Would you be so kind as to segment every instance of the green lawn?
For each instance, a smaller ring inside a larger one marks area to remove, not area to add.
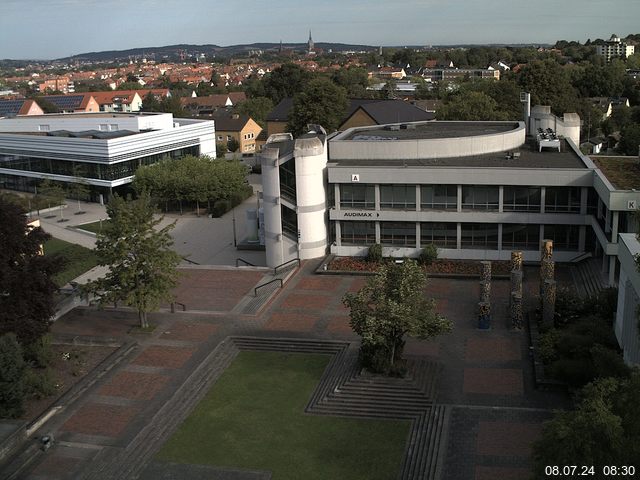
[[[396,478],[401,464],[410,426],[410,421],[375,420],[309,415],[304,413],[304,409],[330,358],[324,355],[316,355],[264,352],[241,352],[179,429],[163,447],[157,457],[162,460],[180,463],[207,464],[223,467],[272,471],[274,480],[312,480],[341,479],[386,480]]]
[[[108,222],[110,220],[103,220],[101,223],[100,221],[79,225],[76,228],[95,233],[99,233],[100,231],[101,225],[102,223],[102,228],[104,228]]]
[[[60,254],[66,261],[62,271],[58,275],[54,276],[54,282],[60,287],[89,270],[97,265],[97,257],[93,251],[84,247],[57,239],[52,238],[44,244],[44,249],[45,255],[49,255]]]

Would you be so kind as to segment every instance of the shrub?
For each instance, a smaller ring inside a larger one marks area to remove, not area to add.
[[[555,314],[555,322],[556,326],[566,325],[574,322],[584,314],[584,301],[573,289],[565,288],[559,288],[556,295]]]
[[[231,204],[229,200],[217,200],[214,204],[211,210],[211,214],[214,218],[218,218],[231,209]]]
[[[383,257],[382,252],[382,245],[380,244],[375,244],[370,246],[368,250],[367,261],[376,263],[380,263],[381,262]]]
[[[548,371],[552,377],[562,381],[574,387],[580,387],[593,380],[595,376],[595,370],[591,359],[587,358],[582,358],[578,359],[572,358],[560,358],[552,363],[549,367]]]
[[[588,298],[584,303],[584,313],[588,313],[597,315],[608,321],[609,325],[612,325],[617,309],[618,291],[616,287],[610,287],[602,290],[595,296]]]
[[[25,360],[35,367],[40,368],[44,368],[50,365],[53,359],[53,352],[51,344],[51,334],[46,334],[24,348],[24,356]]]
[[[433,244],[430,244],[423,247],[419,257],[419,263],[423,265],[428,266],[432,264],[438,257],[438,251],[437,246]]]
[[[28,396],[37,399],[42,399],[53,395],[56,391],[56,386],[52,371],[49,367],[42,369],[27,369],[25,376],[25,389]]]
[[[618,351],[596,343],[592,348],[590,352],[592,357],[595,371],[595,376],[601,378],[612,377],[625,378],[629,376],[631,372],[630,368],[625,364],[623,359]]]
[[[560,337],[560,332],[552,327],[547,332],[540,334],[538,341],[538,352],[542,360],[545,364],[549,364],[556,359],[558,355],[557,348],[557,344]]]
[[[9,333],[0,337],[0,418],[16,418],[24,413],[23,403],[25,398],[25,372],[26,366],[22,354],[22,349],[16,338],[15,334]]]

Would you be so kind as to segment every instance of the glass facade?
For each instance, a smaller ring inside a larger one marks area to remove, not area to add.
[[[497,211],[499,207],[499,186],[472,186],[463,185],[462,190],[462,210],[469,210]]]
[[[0,168],[2,168],[47,174],[74,176],[74,172],[82,171],[84,177],[89,179],[106,180],[111,181],[129,177],[134,175],[136,169],[140,166],[153,164],[165,159],[174,159],[189,155],[199,155],[199,146],[194,146],[177,149],[170,152],[155,154],[115,163],[95,163],[77,160],[64,160],[21,155],[0,154]]]
[[[424,222],[420,224],[420,235],[421,245],[424,246],[430,244],[434,244],[439,247],[457,249],[457,223],[446,223]]]
[[[375,222],[341,222],[341,243],[344,245],[371,245],[376,243],[375,226]]]
[[[286,198],[294,203],[296,202],[296,177],[295,160],[293,159],[282,164],[279,168],[280,182],[280,186],[282,197]]]
[[[387,209],[415,210],[416,206],[416,185],[380,185],[380,209]]]
[[[502,250],[538,250],[540,243],[540,228],[538,224],[503,224],[502,231]]]
[[[421,209],[446,210],[457,210],[457,185],[421,185]]]
[[[541,187],[505,186],[503,190],[503,211],[541,212]]]
[[[461,223],[461,249],[481,249],[498,250],[498,224],[465,223]]]
[[[298,241],[298,232],[297,215],[295,211],[281,204],[281,210],[282,228],[283,234],[294,240]]]
[[[412,222],[380,222],[381,238],[381,244],[387,246],[404,246],[412,248],[416,248],[416,225]]]
[[[579,213],[580,209],[581,187],[547,187],[545,197],[545,212],[550,213]]]
[[[579,226],[575,225],[544,225],[544,238],[553,240],[553,246],[555,250],[562,251],[577,251],[579,243]]]
[[[359,185],[351,184],[342,184],[340,187],[340,207],[348,209],[375,209],[375,186],[364,184]]]

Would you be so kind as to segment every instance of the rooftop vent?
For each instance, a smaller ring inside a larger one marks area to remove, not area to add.
[[[399,131],[400,129],[400,125],[387,125],[383,128],[386,130],[393,131]]]
[[[415,130],[416,126],[415,124],[401,124],[400,127],[400,129],[411,130]]]

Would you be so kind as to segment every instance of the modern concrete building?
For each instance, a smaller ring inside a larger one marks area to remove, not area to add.
[[[618,285],[618,302],[614,330],[620,347],[623,351],[623,357],[626,363],[632,365],[640,365],[640,337],[638,323],[638,309],[640,305],[640,276],[635,259],[640,253],[640,245],[635,234],[619,234],[620,238],[618,256],[621,267]]]
[[[126,191],[138,166],[152,164],[164,158],[179,158],[188,154],[216,156],[214,122],[205,120],[175,119],[171,114],[161,113],[127,114],[121,113],[89,113],[85,114],[61,114],[39,115],[10,118],[0,118],[0,187],[32,192],[39,182],[44,178],[64,182],[78,182],[80,177],[91,188],[91,198],[97,201],[101,193],[104,197],[118,189]]]
[[[293,258],[311,258],[329,252],[339,255],[365,255],[370,245],[380,243],[386,256],[417,256],[424,246],[432,243],[438,246],[441,258],[507,260],[512,250],[522,250],[526,261],[538,261],[540,241],[547,238],[554,240],[554,258],[558,261],[576,260],[589,254],[602,257],[603,270],[608,271],[610,284],[615,282],[618,233],[633,231],[633,216],[640,199],[640,194],[625,184],[616,185],[607,178],[607,163],[611,172],[620,171],[615,160],[599,159],[600,167],[579,151],[574,140],[579,138],[579,117],[566,113],[563,119],[554,117],[544,108],[534,108],[528,120],[529,129],[521,122],[421,122],[352,128],[327,138],[323,133],[311,133],[295,140],[289,137],[272,136],[261,153],[263,176],[267,263],[273,266]],[[557,130],[550,135],[551,124]]]
[[[626,58],[634,54],[635,50],[634,46],[622,41],[616,34],[613,34],[608,41],[601,45],[596,45],[596,50],[597,54],[604,57],[606,62],[610,62],[614,58]]]

